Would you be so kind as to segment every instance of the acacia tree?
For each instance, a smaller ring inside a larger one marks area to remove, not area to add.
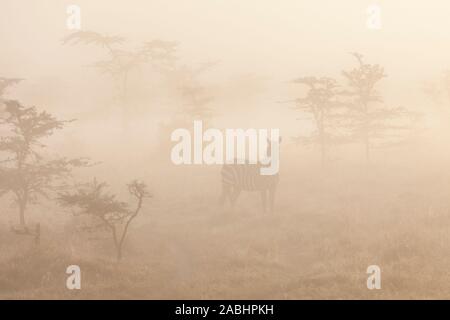
[[[117,261],[121,261],[124,241],[131,223],[138,215],[141,210],[144,199],[151,196],[147,190],[147,186],[142,182],[134,181],[128,184],[128,192],[136,199],[137,203],[132,210],[129,204],[116,199],[116,195],[105,193],[106,183],[99,183],[95,180],[86,187],[79,188],[76,192],[60,193],[59,200],[62,206],[69,207],[74,207],[79,210],[74,215],[88,215],[95,218],[99,223],[94,226],[94,228],[100,228],[105,227],[110,231],[116,252]]]
[[[3,101],[7,88],[18,83],[22,81],[24,79],[16,78],[10,78],[0,77],[0,103]]]
[[[0,125],[8,134],[0,138],[0,155],[5,156],[0,162],[0,196],[10,192],[14,195],[14,201],[18,208],[20,230],[25,233],[28,231],[26,220],[26,210],[29,204],[38,202],[39,196],[49,197],[50,193],[63,187],[73,168],[87,165],[87,160],[81,158],[75,159],[60,158],[46,159],[42,149],[48,146],[44,143],[44,139],[54,134],[56,130],[62,129],[68,121],[57,120],[54,116],[44,111],[39,112],[35,107],[26,107],[14,100],[8,100],[4,102],[6,115],[0,121]]]
[[[185,103],[184,111],[192,118],[197,119],[201,119],[207,123],[211,119],[213,114],[212,110],[209,106],[210,102],[214,99],[212,96],[208,94],[207,89],[203,86],[195,84],[191,84],[185,86],[181,88],[181,94]]]
[[[356,58],[358,65],[349,71],[342,71],[343,75],[347,81],[348,90],[342,93],[352,98],[348,103],[348,116],[351,121],[352,138],[358,141],[362,141],[365,148],[365,154],[367,163],[369,163],[371,151],[373,147],[397,143],[402,140],[405,132],[412,129],[408,117],[415,115],[402,107],[388,107],[383,104],[383,99],[376,89],[376,87],[381,80],[387,76],[384,72],[384,68],[377,64],[368,64],[363,61],[363,55],[356,53],[351,54]]]
[[[305,143],[318,143],[320,147],[322,165],[324,165],[326,160],[327,151],[330,145],[338,142],[342,137],[338,132],[340,125],[340,121],[345,117],[345,104],[339,100],[341,94],[338,83],[335,79],[327,77],[302,77],[292,81],[293,83],[300,84],[307,87],[306,95],[293,101],[296,103],[295,109],[312,114],[314,123],[316,127],[316,131],[311,136],[306,138],[300,137],[296,140],[301,140]]]
[[[174,68],[176,57],[177,43],[168,41],[158,40],[153,40],[145,43],[134,51],[125,49],[124,45],[125,38],[117,36],[106,36],[96,32],[90,31],[77,31],[67,36],[62,40],[63,44],[78,44],[93,45],[105,49],[108,55],[107,59],[95,62],[93,66],[98,69],[100,73],[111,76],[116,84],[118,93],[119,100],[125,113],[127,108],[128,86],[129,76],[132,70],[136,69],[148,63],[154,71],[164,73]]]
[[[0,118],[4,115],[5,111],[5,108],[4,101],[8,99],[5,96],[6,93],[8,88],[22,81],[22,79],[16,78],[10,78],[0,77]],[[6,134],[2,131],[6,128],[0,128],[0,136]]]
[[[355,121],[354,137],[361,137],[363,143],[365,147],[365,154],[367,163],[370,159],[371,141],[371,135],[372,110],[375,105],[382,102],[382,98],[377,92],[375,88],[376,86],[386,75],[383,68],[377,64],[368,64],[363,62],[363,55],[356,53],[351,54],[356,58],[358,65],[349,71],[343,71],[342,74],[346,78],[349,89],[348,94],[354,98],[353,102],[349,104],[352,112],[352,117]]]
[[[189,121],[196,119],[201,119],[206,123],[210,122],[214,114],[213,110],[210,105],[214,98],[210,92],[209,88],[201,83],[200,76],[214,66],[218,62],[206,62],[194,68],[192,67],[184,66],[177,68],[174,72],[173,76],[180,94],[182,102],[182,112],[190,118]]]
[[[182,126],[182,127],[191,126],[193,120],[202,120],[205,127],[209,125],[215,115],[215,110],[211,107],[211,103],[214,99],[212,92],[211,87],[203,83],[201,76],[218,62],[210,61],[195,66],[177,65],[174,69],[167,73],[169,82],[169,87],[173,90],[173,94],[178,97],[178,102],[168,121],[160,122],[158,132],[160,146],[166,153],[168,146],[166,137],[176,128]]]
[[[22,81],[24,79],[16,78],[10,78],[0,77],[0,116],[3,114],[4,110],[4,101],[6,100],[5,95],[7,91],[8,88]]]

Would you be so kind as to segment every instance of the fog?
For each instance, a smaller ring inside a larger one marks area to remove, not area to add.
[[[434,0],[432,5],[417,1],[330,1],[210,0],[50,1],[2,0],[0,26],[0,78],[21,79],[0,90],[0,226],[0,298],[101,299],[345,299],[448,298],[450,279],[447,271],[449,243],[450,129],[450,61],[448,1]],[[266,209],[258,188],[251,192],[233,184],[231,190],[242,189],[235,202],[232,194],[220,205],[227,183],[222,165],[175,165],[171,158],[172,132],[180,127],[193,131],[194,120],[202,120],[205,128],[228,129],[279,129],[282,139],[280,145],[280,170],[275,178],[251,181],[268,192]],[[15,122],[8,122],[13,100],[25,107],[35,107],[65,122],[37,139],[46,146],[22,159],[9,144]],[[29,200],[23,200],[23,162],[36,169],[43,159],[84,158],[89,164],[74,165],[69,175],[57,176],[45,197],[38,192]],[[124,203],[113,203],[121,218],[96,229],[103,216],[85,203],[81,190],[95,179]],[[81,291],[65,288],[66,267],[78,264],[84,277]],[[383,286],[381,290],[369,290],[366,285],[369,265],[380,266]],[[381,29],[368,28],[368,6],[375,4],[381,8]],[[68,29],[69,5],[80,7],[81,29]],[[111,237],[112,230],[125,236],[120,246]],[[359,72],[377,78],[370,86],[364,77],[356,81]],[[20,202],[26,203],[25,222],[20,219]],[[337,86],[323,89],[329,78],[335,79]],[[135,178],[140,183],[126,187]],[[117,36],[124,42],[110,40]]]

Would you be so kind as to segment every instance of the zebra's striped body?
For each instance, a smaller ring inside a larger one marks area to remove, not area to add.
[[[221,172],[222,182],[222,195],[221,202],[223,203],[228,199],[233,207],[241,191],[259,191],[261,194],[263,209],[265,212],[267,208],[267,195],[269,198],[270,211],[273,211],[275,193],[279,178],[278,173],[273,175],[262,175],[259,169],[263,166],[259,163],[255,164],[250,164],[247,162],[244,164],[238,164],[237,164],[236,160],[234,164],[225,164],[222,168]]]

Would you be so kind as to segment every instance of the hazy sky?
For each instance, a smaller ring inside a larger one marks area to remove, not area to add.
[[[67,53],[57,41],[68,32],[65,25],[67,4],[78,4],[82,9],[82,29],[127,36],[134,40],[160,38],[179,41],[183,55],[191,60],[220,59],[229,70],[236,69],[241,71],[245,69],[282,76],[307,71],[338,69],[349,62],[350,58],[344,54],[349,51],[359,51],[365,53],[371,60],[375,60],[394,72],[393,68],[407,72],[420,71],[449,63],[446,52],[450,30],[450,4],[444,0],[434,0],[429,2],[404,0],[380,1],[347,0],[343,1],[323,0],[310,1],[300,0],[238,0],[131,0],[127,1],[91,0],[68,1],[48,0],[2,0],[0,7],[2,14],[1,22],[2,56],[1,67],[7,74],[26,73],[55,73],[54,67]],[[366,8],[373,3],[378,3],[382,9],[382,29],[375,31],[366,28]]]
[[[368,62],[382,64],[389,76],[383,83],[381,88],[389,103],[396,104],[418,103],[421,82],[431,77],[437,77],[450,63],[449,46],[450,24],[450,3],[445,0],[434,0],[429,2],[405,0],[383,1],[347,0],[343,1],[327,0],[279,0],[131,0],[125,1],[93,0],[62,1],[54,0],[2,0],[0,6],[2,17],[0,21],[0,38],[2,42],[0,53],[1,76],[28,78],[21,90],[38,93],[49,89],[41,84],[45,82],[56,86],[66,82],[70,83],[70,88],[101,85],[93,75],[86,75],[89,71],[79,66],[92,63],[95,48],[61,46],[60,39],[70,32],[66,26],[66,6],[74,3],[81,7],[82,30],[92,30],[111,35],[117,34],[129,38],[130,49],[142,42],[157,38],[180,42],[180,58],[188,64],[211,60],[220,60],[220,65],[214,71],[214,77],[224,80],[250,73],[263,76],[280,86],[272,94],[270,104],[284,97],[284,90],[290,90],[283,82],[299,76],[314,75],[340,76],[341,70],[351,68],[355,62],[348,52],[357,51],[365,54]],[[382,30],[371,30],[366,27],[367,7],[374,3],[380,5],[382,10]]]

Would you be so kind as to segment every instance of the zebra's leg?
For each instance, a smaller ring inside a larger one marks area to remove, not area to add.
[[[224,205],[226,200],[229,199],[231,204],[231,186],[227,184],[222,184],[222,193],[219,201],[220,205]]]
[[[261,191],[261,196],[263,211],[265,214],[267,207],[267,197],[266,190],[264,189],[262,190]]]
[[[241,189],[235,186],[233,189],[233,192],[231,193],[230,200],[232,206],[234,207],[235,204],[241,192]]]

